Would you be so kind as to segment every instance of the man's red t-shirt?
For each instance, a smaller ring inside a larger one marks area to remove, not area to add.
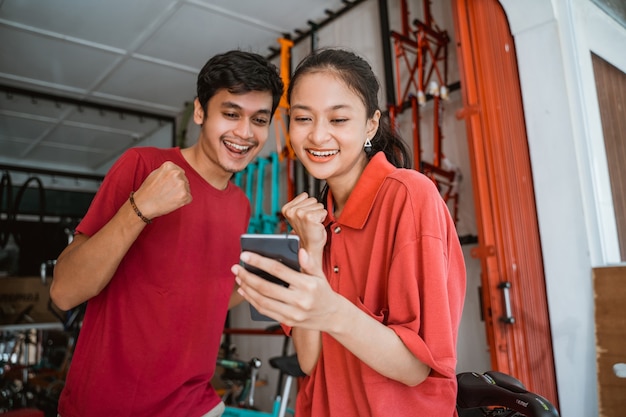
[[[205,414],[220,402],[210,383],[214,370],[227,310],[228,301],[234,285],[234,277],[229,268],[238,262],[240,250],[239,236],[246,231],[250,216],[250,204],[242,190],[230,183],[224,191],[213,188],[185,161],[179,149],[135,148],[126,152],[108,173],[87,214],[77,228],[77,232],[92,236],[105,225],[128,199],[130,192],[138,188],[147,175],[166,161],[171,161],[183,168],[189,181],[193,202],[179,209],[155,219],[147,225],[130,249],[107,287],[98,295],[89,301],[65,386],[60,399],[59,412],[63,417],[158,417],[191,417]]]

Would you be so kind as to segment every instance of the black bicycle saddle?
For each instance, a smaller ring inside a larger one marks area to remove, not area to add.
[[[297,377],[301,377],[306,375],[301,369],[298,362],[296,353],[291,355],[278,357],[274,357],[269,360],[270,365],[274,368],[278,369],[284,373],[291,376]]]
[[[518,380],[512,376],[495,371],[490,371],[483,374],[472,372],[464,372],[457,375],[458,388],[457,401],[457,406],[462,409],[466,409],[486,407],[504,407],[518,412],[527,417],[559,417],[557,410],[547,399],[535,393],[527,391],[524,385]]]

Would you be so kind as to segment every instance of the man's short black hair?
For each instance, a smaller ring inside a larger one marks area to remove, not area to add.
[[[267,91],[271,93],[273,98],[272,111],[272,116],[278,106],[284,87],[277,67],[259,54],[237,50],[232,50],[227,52],[213,56],[204,66],[199,73],[197,81],[197,97],[206,114],[208,101],[221,89],[226,89],[233,94],[242,94],[253,91]]]

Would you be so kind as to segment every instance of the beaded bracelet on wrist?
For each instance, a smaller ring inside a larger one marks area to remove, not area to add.
[[[129,199],[131,206],[135,212],[141,219],[143,221],[147,224],[150,224],[153,220],[149,219],[143,215],[136,205],[136,204],[134,200],[134,191],[131,191]]]

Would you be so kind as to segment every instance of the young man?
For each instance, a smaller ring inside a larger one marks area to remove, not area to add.
[[[127,151],[111,168],[84,218],[78,226],[73,240],[58,258],[50,291],[52,300],[61,309],[67,310],[89,301],[66,383],[59,402],[59,415],[63,417],[133,416],[168,417],[220,416],[223,405],[211,385],[224,322],[234,284],[230,266],[239,258],[239,236],[247,230],[251,209],[245,194],[230,181],[233,173],[243,170],[261,150],[269,135],[269,125],[284,88],[276,67],[259,55],[240,51],[231,51],[211,58],[199,72],[193,120],[202,127],[197,143],[186,149],[133,148]]]

